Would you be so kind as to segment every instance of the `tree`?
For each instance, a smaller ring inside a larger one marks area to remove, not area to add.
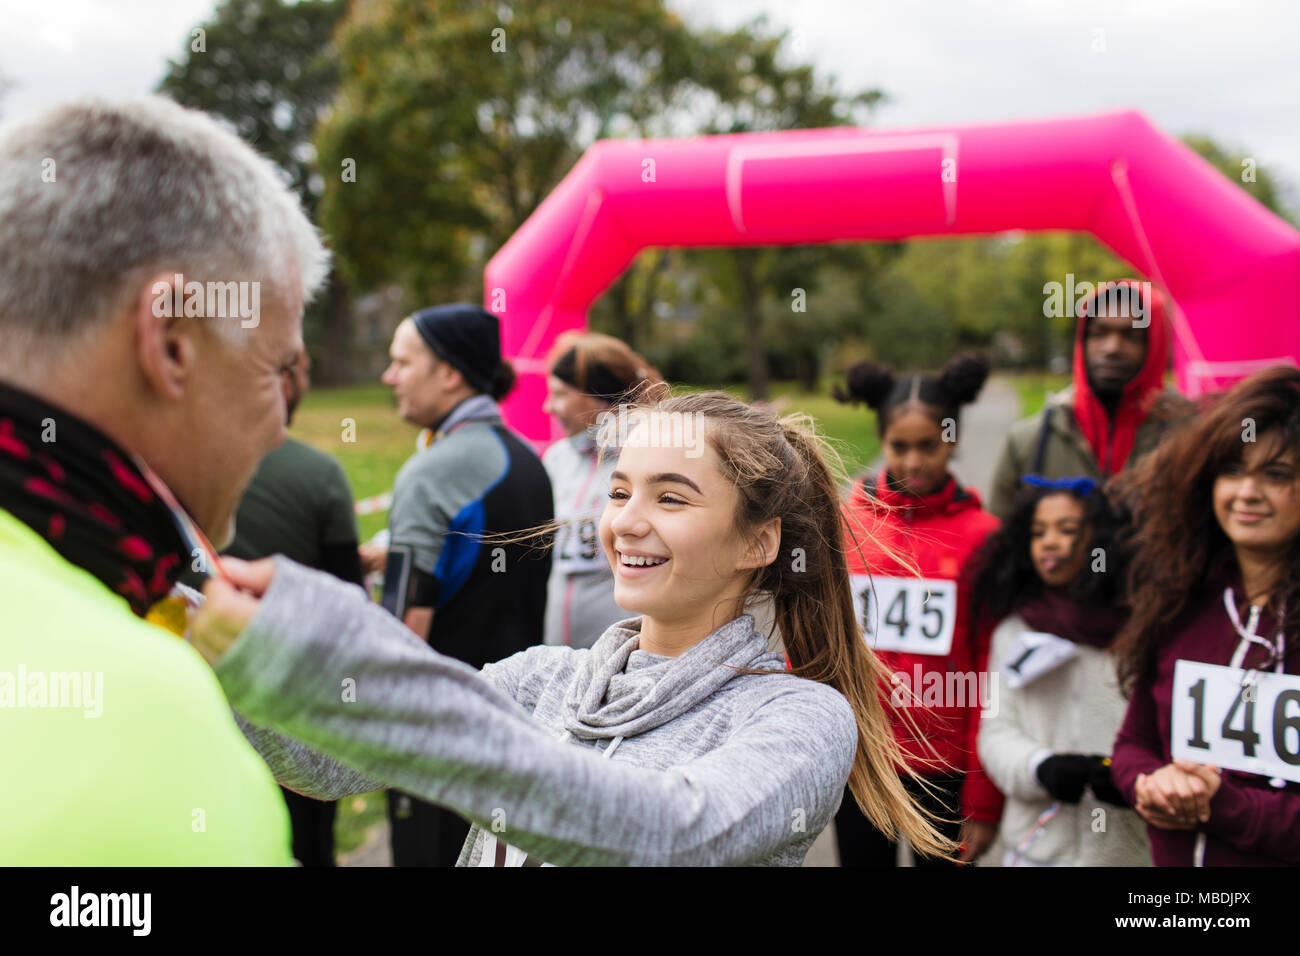
[[[338,38],[343,76],[337,108],[323,124],[316,141],[326,171],[354,162],[354,183],[329,174],[321,212],[349,275],[362,286],[396,278],[416,301],[477,296],[477,271],[571,169],[586,148],[598,138],[677,136],[702,133],[833,125],[861,116],[881,95],[840,96],[807,65],[787,64],[782,53],[785,34],[769,35],[761,20],[734,31],[690,30],[658,0],[601,0],[579,5],[542,1],[497,7],[452,0],[374,0],[354,8]],[[742,302],[755,395],[766,389],[762,304],[780,294],[788,303],[792,274],[808,289],[827,253],[808,249],[693,256],[686,274],[679,271],[682,257],[648,249],[598,304],[599,323],[642,349],[650,342],[658,306],[694,273],[729,285]]]
[[[1270,170],[1260,166],[1254,159],[1243,152],[1227,150],[1209,137],[1201,135],[1188,135],[1183,137],[1183,141],[1228,178],[1271,211],[1295,225],[1297,221],[1294,212],[1287,210],[1283,201],[1283,186]]]
[[[543,1],[495,6],[467,0],[373,0],[358,4],[339,32],[342,84],[336,107],[320,128],[316,142],[327,174],[322,214],[347,274],[362,286],[397,280],[415,302],[476,295],[476,272],[548,194],[596,138],[666,130],[684,111],[680,100],[692,72],[688,31],[660,0],[611,0],[579,4]],[[338,173],[350,164],[356,175],[350,180]]]
[[[785,54],[791,37],[788,31],[769,33],[766,18],[760,17],[732,33],[713,32],[701,37],[698,80],[712,95],[703,131],[709,133],[737,133],[865,124],[870,113],[885,97],[878,89],[845,95],[836,91],[834,81],[821,78],[811,65],[789,62]],[[745,340],[750,398],[766,399],[769,382],[767,348],[769,339],[763,312],[763,300],[776,301],[778,309],[789,309],[795,288],[810,293],[818,287],[820,270],[832,262],[855,265],[869,271],[874,260],[872,253],[847,247],[803,246],[739,249],[711,255],[714,265],[732,271]],[[815,381],[820,369],[818,338],[785,335],[798,357],[805,386]],[[806,313],[789,311],[783,328],[810,331]],[[721,272],[713,271],[715,281],[726,282]]]
[[[330,47],[332,32],[347,6],[343,0],[302,0],[294,5],[281,0],[223,0],[210,19],[193,30],[182,58],[170,62],[157,90],[182,104],[225,118],[242,137],[279,166],[310,216],[315,218],[324,181],[316,167],[312,138],[316,125],[335,95],[338,84],[337,61]],[[316,368],[317,377],[325,381],[343,379],[349,338],[347,291],[336,272],[331,273],[324,295],[307,308],[306,331],[309,342],[324,340]]]

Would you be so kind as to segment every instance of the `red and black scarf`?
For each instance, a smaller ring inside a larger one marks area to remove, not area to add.
[[[85,421],[28,393],[0,384],[0,506],[37,532],[66,560],[90,573],[111,590],[125,598],[136,615],[144,617],[152,605],[167,596],[184,568],[190,550],[176,525],[169,507],[158,497],[128,453]]]

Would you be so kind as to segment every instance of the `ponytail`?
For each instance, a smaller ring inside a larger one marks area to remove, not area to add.
[[[807,510],[816,527],[805,550],[824,550],[808,588],[778,590],[775,594],[776,618],[794,674],[832,686],[850,702],[858,724],[858,747],[847,786],[863,815],[891,841],[901,832],[918,855],[948,857],[957,849],[926,818],[938,819],[934,814],[920,810],[907,792],[900,773],[922,780],[908,767],[893,732],[887,671],[863,638],[858,624],[843,547],[838,485],[825,457],[839,458],[822,438],[788,419],[782,419],[783,434],[800,463],[805,480]]]
[[[505,398],[514,387],[516,380],[516,374],[514,368],[509,362],[501,361],[494,372],[489,394],[496,401],[500,401]]]

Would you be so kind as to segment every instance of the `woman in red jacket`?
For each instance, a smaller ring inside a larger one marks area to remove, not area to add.
[[[947,467],[956,445],[959,408],[975,399],[990,370],[982,356],[966,355],[953,358],[937,376],[916,374],[899,377],[877,363],[863,362],[849,371],[846,391],[834,391],[839,401],[862,401],[875,410],[886,465],[882,474],[857,483],[845,508],[848,560],[856,606],[866,638],[892,673],[895,734],[907,758],[906,784],[928,809],[949,821],[942,831],[963,844],[961,860],[972,861],[993,842],[1003,799],[980,768],[976,754],[979,708],[988,701],[987,635],[971,633],[965,566],[999,522],[981,508],[977,492],[961,487]],[[866,820],[846,798],[835,820],[842,866],[893,866],[897,847]]]
[[[1117,641],[1122,685],[1132,694],[1115,746],[1111,771],[1117,787],[1145,820],[1156,866],[1300,864],[1300,675],[1300,640],[1300,603],[1300,369],[1281,367],[1262,371],[1240,383],[1165,442],[1124,481],[1136,511],[1135,554],[1130,574],[1133,614]]]

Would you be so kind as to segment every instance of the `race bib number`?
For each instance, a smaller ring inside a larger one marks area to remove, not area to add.
[[[530,857],[525,851],[498,840],[495,836],[484,831],[484,838],[478,867],[552,867],[552,864],[541,862]]]
[[[1300,782],[1300,676],[1246,671],[1242,669],[1181,660],[1175,666],[1172,707],[1171,755],[1224,768]]]
[[[553,556],[553,567],[565,574],[588,573],[608,569],[608,563],[599,540],[599,514],[586,516],[566,515],[558,519],[561,523],[555,538]]]
[[[1019,688],[1054,670],[1078,654],[1077,646],[1072,642],[1049,633],[1026,631],[1019,634],[1012,643],[1005,658],[1000,664],[1001,673],[1010,688]]]
[[[863,634],[873,650],[902,652],[912,654],[946,656],[951,651],[956,615],[956,582],[952,580],[884,577],[864,575],[851,575],[851,584]]]

